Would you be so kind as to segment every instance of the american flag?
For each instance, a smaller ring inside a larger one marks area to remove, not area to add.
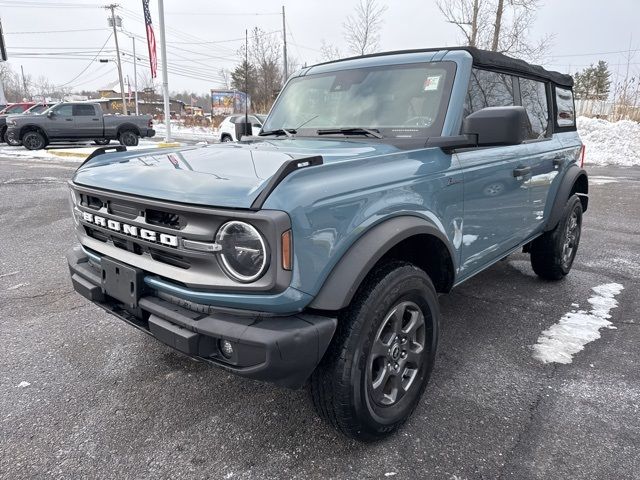
[[[151,15],[149,9],[149,0],[142,0],[144,17],[145,18],[146,32],[148,44],[149,56],[150,61],[151,73],[152,78],[156,78],[157,74],[157,65],[156,42],[152,22]]]

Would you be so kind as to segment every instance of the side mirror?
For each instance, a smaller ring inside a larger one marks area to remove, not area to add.
[[[51,118],[56,114],[53,111],[49,111],[47,114],[48,119],[49,118]]]
[[[477,136],[477,146],[499,146],[516,145],[520,144],[527,138],[531,127],[528,116],[524,107],[520,106],[506,106],[504,107],[490,107],[484,108],[471,114],[464,119],[462,130],[463,135],[473,135]]]

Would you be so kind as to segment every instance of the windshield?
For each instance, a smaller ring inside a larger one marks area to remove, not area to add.
[[[50,107],[46,106],[48,105],[38,104],[28,109],[25,113],[33,114],[37,114],[41,113]]]
[[[13,106],[8,107],[2,112],[6,114],[11,114],[22,113],[27,107],[23,105],[15,105]]]
[[[336,71],[293,78],[287,85],[274,106],[263,129],[266,132],[282,129],[297,129],[299,135],[316,135],[324,129],[333,130],[363,128],[378,131],[383,137],[398,138],[410,138],[436,136],[440,134],[455,73],[455,64],[450,62],[391,65]]]

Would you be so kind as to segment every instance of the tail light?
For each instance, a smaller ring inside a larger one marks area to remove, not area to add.
[[[581,147],[580,155],[580,159],[579,164],[580,168],[583,168],[584,166],[585,153],[586,149],[585,145],[583,144]]]

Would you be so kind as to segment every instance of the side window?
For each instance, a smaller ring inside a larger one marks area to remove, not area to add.
[[[87,105],[79,104],[77,105],[73,105],[73,116],[95,116],[95,109],[93,105]]]
[[[570,89],[566,89],[555,86],[557,113],[556,123],[560,127],[570,127],[575,126],[575,115],[573,93]]]
[[[54,110],[56,115],[65,116],[72,116],[72,108],[73,106],[69,104],[65,104],[67,105],[62,105],[58,107]]]
[[[547,102],[546,87],[544,83],[530,79],[520,78],[520,88],[522,105],[526,110],[530,121],[531,129],[528,139],[539,139],[545,137],[547,131],[549,114]]]
[[[506,106],[511,106],[515,104],[513,90],[513,76],[490,71],[477,69],[473,68],[472,71],[470,82],[467,94],[465,98],[464,113],[464,117],[485,107]]]

